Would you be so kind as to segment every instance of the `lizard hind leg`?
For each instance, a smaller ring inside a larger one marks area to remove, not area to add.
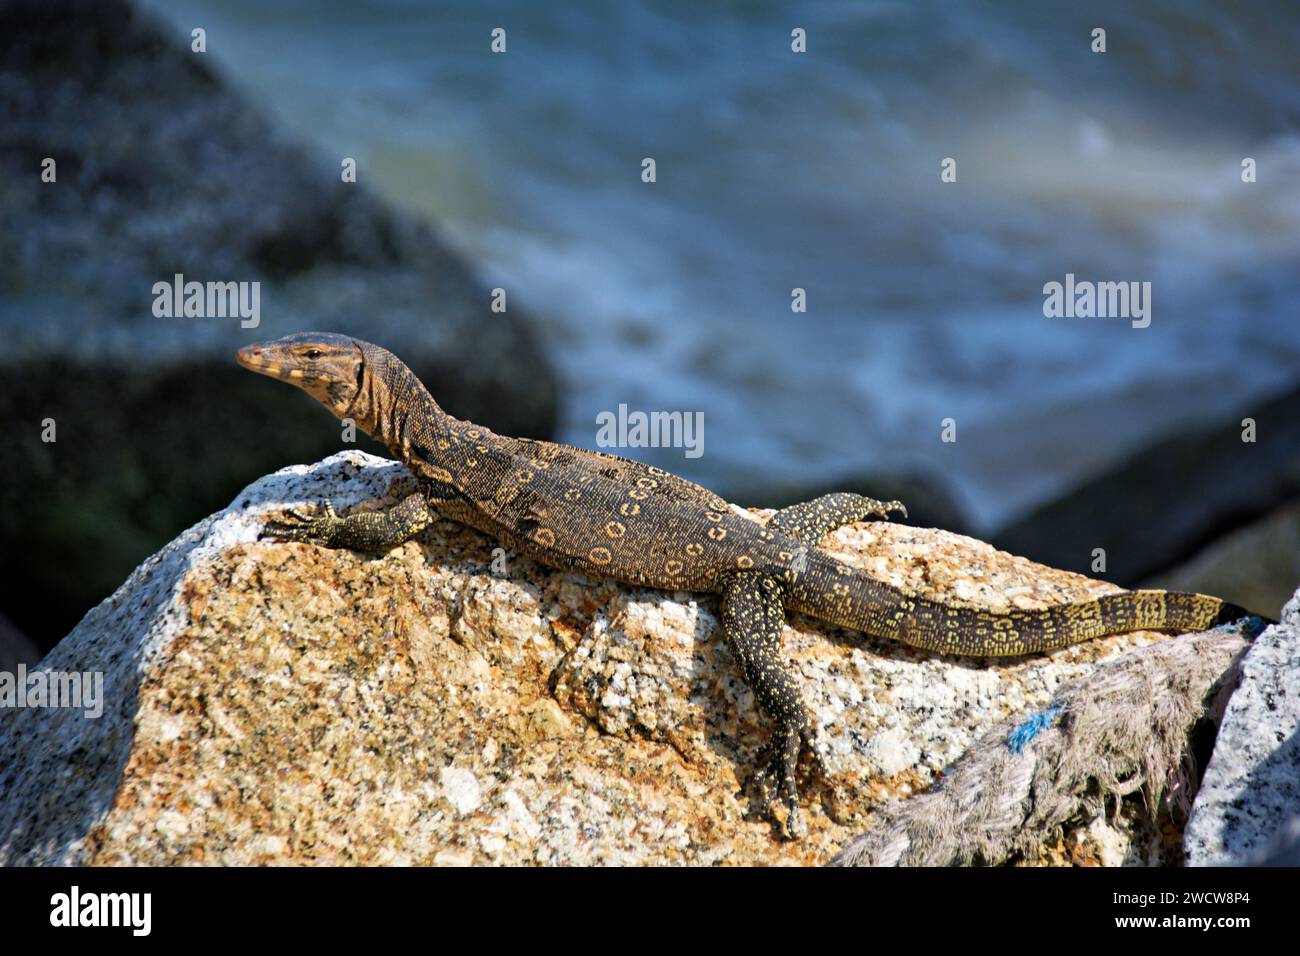
[[[722,589],[721,614],[724,638],[740,663],[743,674],[763,709],[775,723],[761,768],[755,778],[766,791],[765,804],[769,812],[774,801],[779,798],[785,805],[787,813],[783,831],[788,839],[801,835],[796,774],[798,758],[807,744],[818,770],[827,775],[815,746],[813,728],[797,685],[781,659],[781,635],[785,620],[782,589],[775,577],[755,571],[734,573],[728,577]]]
[[[781,509],[772,517],[769,525],[805,543],[815,545],[828,533],[840,527],[875,515],[887,520],[892,512],[907,518],[907,510],[898,500],[886,502],[848,492],[838,492],[821,496],[815,499]]]

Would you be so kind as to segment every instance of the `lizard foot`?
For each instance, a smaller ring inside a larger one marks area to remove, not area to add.
[[[806,829],[800,813],[797,774],[799,756],[806,746],[811,758],[814,772],[828,780],[831,776],[816,745],[811,725],[791,723],[776,729],[759,759],[760,767],[753,778],[761,793],[764,813],[773,821],[783,838],[796,841],[806,835]],[[773,812],[773,807],[780,800],[786,811],[784,823]]]
[[[334,510],[331,502],[325,501],[319,514],[307,515],[295,510],[286,510],[284,518],[267,520],[259,534],[259,539],[269,539],[307,543],[323,546],[329,546],[333,539],[334,533],[341,521]]]
[[[873,505],[867,513],[868,518],[873,515],[879,516],[883,520],[889,520],[891,513],[897,513],[900,518],[905,519],[909,516],[906,508],[901,501],[895,500],[884,502],[869,499]]]

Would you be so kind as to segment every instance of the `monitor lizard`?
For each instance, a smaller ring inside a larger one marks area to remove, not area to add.
[[[336,333],[301,333],[239,350],[242,367],[295,385],[379,441],[414,474],[419,489],[386,510],[339,515],[327,500],[315,513],[290,512],[265,524],[261,537],[376,553],[390,549],[423,531],[439,515],[466,524],[548,566],[646,587],[719,594],[722,631],[757,699],[775,726],[758,773],[769,815],[778,797],[787,812],[780,828],[787,837],[801,832],[795,770],[806,747],[816,768],[825,774],[810,720],[795,681],[783,663],[780,642],[788,610],[839,626],[944,654],[1000,657],[1047,651],[1099,637],[1136,630],[1191,632],[1249,617],[1247,611],[1212,596],[1154,590],[1127,591],[1040,609],[991,610],[951,605],[896,588],[833,558],[817,546],[825,534],[850,522],[907,514],[901,503],[839,492],[778,510],[765,525],[742,516],[717,494],[664,470],[614,455],[544,441],[507,437],[445,413],[415,374],[384,348]]]

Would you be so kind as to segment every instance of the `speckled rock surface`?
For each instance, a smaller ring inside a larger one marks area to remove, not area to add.
[[[795,617],[785,630],[785,649],[816,723],[837,787],[804,783],[808,838],[797,844],[779,842],[743,787],[768,728],[718,631],[713,597],[645,591],[554,572],[506,553],[493,570],[495,541],[446,521],[381,558],[255,539],[266,512],[330,496],[340,507],[387,503],[410,481],[400,466],[353,451],[267,476],[149,560],[41,662],[54,670],[104,670],[107,709],[99,721],[53,709],[0,712],[0,861],[11,863],[171,864],[353,863],[368,864],[818,864],[860,832],[884,798],[918,792],[995,723],[1045,705],[1061,682],[1089,672],[1099,660],[1165,638],[1147,633],[1116,637],[1022,660],[943,659]],[[986,544],[941,531],[872,523],[841,529],[824,546],[870,573],[930,595],[991,606],[1037,606],[1104,593],[1110,586],[997,552]],[[1114,821],[1083,821],[1061,851],[1060,862],[1157,858],[1166,835],[1128,831],[1123,813]]]
[[[1284,607],[1280,623],[1261,634],[1242,661],[1240,684],[1230,697],[1185,837],[1188,862],[1193,865],[1251,864],[1293,845],[1300,808],[1300,592]]]

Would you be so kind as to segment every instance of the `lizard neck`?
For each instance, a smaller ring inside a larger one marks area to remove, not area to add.
[[[356,396],[342,417],[351,417],[362,430],[385,445],[393,456],[405,462],[410,462],[411,446],[417,435],[442,432],[449,429],[453,421],[440,407],[422,383],[407,366],[386,350],[369,346],[364,348],[365,361]]]

